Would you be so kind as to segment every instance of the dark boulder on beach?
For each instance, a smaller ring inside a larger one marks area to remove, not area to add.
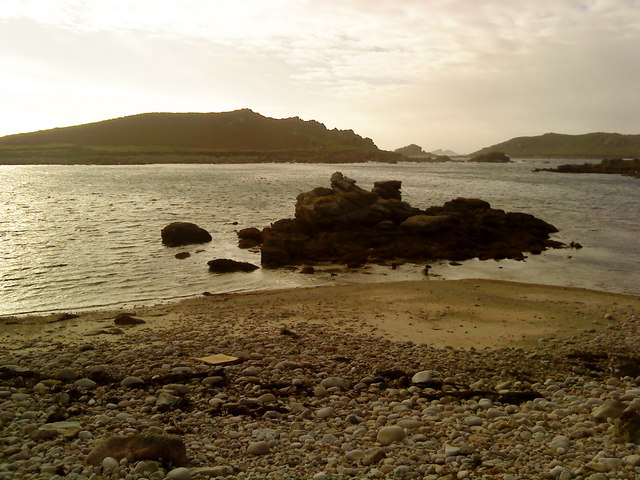
[[[208,262],[209,268],[211,272],[218,273],[245,272],[248,273],[253,271],[259,268],[259,267],[255,265],[248,262],[241,262],[229,259],[215,259]]]
[[[209,232],[193,223],[185,222],[174,222],[164,227],[161,231],[161,236],[163,244],[171,247],[210,242],[212,238]]]
[[[261,264],[267,268],[323,262],[353,265],[400,260],[422,261],[443,259],[457,261],[478,257],[482,259],[523,259],[526,252],[536,253],[564,245],[548,237],[558,229],[544,221],[526,213],[507,213],[502,210],[492,208],[488,202],[479,199],[457,198],[442,205],[420,210],[401,200],[399,181],[376,182],[372,191],[366,191],[357,186],[355,181],[337,172],[331,176],[331,188],[319,187],[298,196],[295,208],[295,218],[278,220],[261,232]]]

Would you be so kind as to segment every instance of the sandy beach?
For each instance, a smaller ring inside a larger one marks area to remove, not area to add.
[[[483,280],[382,283],[204,296],[176,302],[135,308],[78,312],[76,318],[63,314],[0,319],[0,397],[1,407],[0,478],[42,478],[73,473],[77,479],[92,478],[354,478],[513,479],[528,478],[635,479],[640,473],[640,457],[635,439],[640,403],[638,348],[640,341],[640,297],[560,287]],[[87,465],[84,458],[100,441],[114,434],[134,435],[146,432],[178,435],[186,445],[188,464],[181,466],[107,456],[95,466]],[[125,312],[145,322],[134,326],[114,325],[114,317]],[[201,359],[218,353],[235,357],[236,362],[214,365]],[[614,401],[619,405],[618,415],[597,413]],[[379,435],[388,427],[398,437],[388,441]],[[55,434],[40,433],[59,423]],[[620,415],[631,410],[631,425]]]

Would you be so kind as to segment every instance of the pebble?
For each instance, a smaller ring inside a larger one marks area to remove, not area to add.
[[[139,378],[133,376],[129,376],[124,378],[121,382],[121,386],[130,388],[131,387],[135,387],[139,386],[144,385],[145,381]]]
[[[385,426],[380,429],[377,434],[376,439],[377,442],[383,445],[388,445],[395,442],[399,442],[403,440],[406,435],[405,431],[402,427],[398,426]]]
[[[342,478],[456,480],[524,480],[530,478],[552,478],[564,480],[637,480],[640,473],[639,446],[623,438],[621,413],[640,404],[639,377],[616,375],[614,360],[632,351],[640,338],[640,322],[621,326],[631,314],[616,314],[612,330],[580,333],[570,340],[548,339],[536,345],[498,349],[445,349],[365,336],[346,310],[343,330],[336,332],[319,323],[292,320],[305,315],[295,305],[281,305],[289,313],[290,328],[300,337],[284,339],[268,322],[260,323],[263,313],[259,305],[228,317],[223,296],[208,299],[200,314],[175,320],[162,331],[127,331],[125,336],[96,338],[94,350],[82,350],[77,344],[40,341],[23,349],[0,349],[0,479],[44,478],[78,480],[174,480],[179,471],[196,479],[306,478],[335,479]],[[175,433],[186,442],[189,469],[172,469],[152,460],[102,459],[96,468],[83,462],[88,452],[105,437],[138,433]],[[244,363],[224,366],[207,365],[196,359],[210,354],[241,352]],[[585,368],[579,355],[603,351],[617,352],[597,369]],[[77,375],[74,381],[64,381],[54,378],[64,365]],[[429,365],[422,378],[413,376],[419,365]],[[519,392],[535,393],[540,398],[518,399]],[[488,398],[468,397],[468,391],[486,392]],[[341,309],[339,301],[325,308]],[[130,385],[120,378],[138,378]],[[513,378],[514,371],[527,373]]]
[[[192,480],[192,473],[190,469],[183,467],[179,467],[169,471],[166,478],[172,480]]]
[[[250,444],[247,449],[247,453],[251,455],[265,455],[270,452],[270,447],[268,442],[264,441],[255,442]]]
[[[430,370],[424,370],[416,373],[412,376],[411,381],[413,384],[427,383],[431,382],[433,377],[433,372]]]

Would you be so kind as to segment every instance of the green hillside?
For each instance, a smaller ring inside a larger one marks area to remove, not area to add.
[[[304,121],[297,117],[282,119],[268,118],[247,109],[218,113],[148,113],[81,125],[0,137],[0,163],[133,163],[194,162],[203,163],[295,161],[359,161],[376,160],[385,161],[395,159],[399,155],[379,150],[370,139],[361,137],[350,130],[329,130],[321,123],[314,121]]]
[[[629,135],[614,133],[605,133],[600,132],[580,135],[572,135],[549,133],[540,136],[522,137],[517,137],[501,143],[484,148],[470,155],[475,156],[488,153],[492,151],[501,151],[511,157],[536,157],[569,158],[636,157],[640,156],[640,135]]]

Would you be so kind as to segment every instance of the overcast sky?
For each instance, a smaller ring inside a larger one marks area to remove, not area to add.
[[[415,142],[427,150],[446,147],[463,154],[517,136],[528,136],[551,132],[578,134],[598,131],[640,134],[640,0],[121,0],[0,0],[0,135],[85,123],[145,112],[215,112],[249,108],[264,115],[279,118],[295,116],[321,121],[329,128],[353,129],[356,133],[373,139],[380,148],[393,149]]]

